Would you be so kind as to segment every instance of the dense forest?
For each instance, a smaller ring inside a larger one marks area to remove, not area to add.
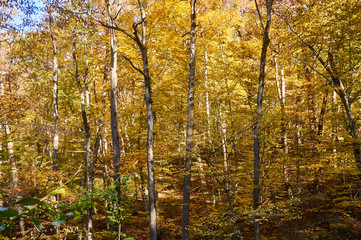
[[[357,0],[45,0],[4,0],[0,5],[0,239],[115,239],[119,240],[144,239],[243,239],[311,239],[336,240],[361,239],[361,59],[361,2]]]

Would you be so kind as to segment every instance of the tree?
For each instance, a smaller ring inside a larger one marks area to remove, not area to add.
[[[53,171],[53,96],[54,56],[47,9],[44,4],[42,23],[33,28],[2,29],[0,42],[3,52],[0,58],[0,204],[0,238],[60,238],[117,239],[123,238],[146,239],[182,239],[182,213],[189,219],[185,229],[188,239],[253,239],[258,225],[258,237],[268,239],[360,239],[358,169],[355,163],[354,148],[347,115],[341,99],[327,82],[332,82],[330,75],[308,46],[297,37],[284,20],[273,16],[268,36],[271,40],[266,48],[267,1],[258,2],[258,13],[255,1],[241,0],[193,1],[195,9],[189,8],[189,2],[176,0],[160,1],[143,0],[109,1],[97,0],[85,1],[48,2],[53,11],[52,28],[56,42],[58,66],[58,171]],[[273,1],[271,13],[284,17],[307,44],[311,45],[334,75],[342,82],[359,138],[360,94],[360,4],[356,1],[310,1]],[[113,53],[113,67],[116,85],[112,100],[116,108],[116,115],[120,165],[114,164],[110,100],[112,85],[110,79],[111,49]],[[196,34],[193,80],[189,66],[194,26]],[[189,10],[195,11],[196,25],[189,26]],[[4,34],[14,35],[10,45],[5,45]],[[187,116],[191,101],[193,110],[192,123]],[[183,194],[189,190],[189,195],[183,210]],[[16,188],[11,190],[12,176],[16,176]],[[22,237],[20,219],[25,223]],[[190,168],[186,171],[185,156]],[[14,165],[17,174],[11,173]],[[54,195],[62,196],[55,201]]]
[[[58,169],[58,161],[59,141],[58,118],[59,118],[58,113],[58,71],[59,73],[58,64],[58,50],[57,46],[56,39],[53,28],[54,28],[53,23],[54,19],[55,9],[51,6],[50,2],[47,2],[47,8],[49,20],[49,28],[48,30],[50,34],[52,43],[53,53],[53,76],[52,80],[53,84],[53,122],[54,120],[53,127],[53,152],[52,156],[53,160],[53,170],[57,171]]]
[[[86,93],[88,81],[88,63],[87,36],[88,32],[83,32],[84,38],[83,43],[84,45],[85,67],[83,76],[80,76],[79,70],[76,49],[77,51],[77,42],[78,34],[76,31],[76,25],[73,30],[73,38],[72,53],[74,70],[74,74],[77,86],[80,94],[81,112],[83,123],[84,134],[85,142],[85,159],[84,163],[86,170],[86,194],[88,198],[88,202],[92,201],[91,200],[92,187],[92,171],[93,173],[91,158],[91,137],[90,128],[87,115],[86,108],[89,104],[86,104]],[[87,208],[87,212],[86,223],[87,229],[86,234],[87,240],[92,240],[92,230],[93,226],[92,221],[92,210],[91,206]]]
[[[353,63],[358,60],[353,59],[355,55],[351,53],[354,49],[349,49],[348,57],[344,57],[340,53],[339,57],[349,58],[350,65],[348,69],[344,69],[339,66],[342,69],[337,69],[334,57],[332,42],[337,43],[339,47],[346,44],[344,39],[349,33],[338,34],[337,31],[328,30],[328,23],[326,23],[326,30],[325,34],[330,38],[330,45],[327,53],[323,53],[317,49],[317,45],[321,42],[310,42],[297,31],[294,26],[291,25],[290,21],[292,14],[289,16],[281,15],[278,13],[292,32],[311,53],[316,58],[323,70],[323,72],[319,71],[307,63],[304,63],[326,79],[328,85],[330,85],[340,98],[346,114],[348,122],[347,130],[352,138],[352,143],[355,160],[357,164],[357,168],[360,169],[361,163],[361,152],[359,139],[357,131],[356,122],[351,106],[353,99],[358,98],[360,93],[357,90],[352,98],[348,92],[350,90],[346,84],[343,76],[357,67],[357,62]],[[341,19],[346,16],[340,16],[337,25],[343,26],[346,24],[351,24],[350,20]],[[305,14],[310,13],[317,6],[311,5],[306,7]],[[327,54],[327,61],[325,60],[323,54]],[[335,7],[335,4],[331,3],[329,7]],[[350,11],[354,11],[356,7],[352,7]]]
[[[264,27],[261,16],[258,7],[257,8],[260,17],[261,25],[263,29],[263,42],[260,63],[259,81],[258,86],[257,105],[257,109],[254,130],[253,132],[254,136],[254,169],[253,188],[254,186],[253,194],[253,198],[255,214],[254,221],[254,236],[256,240],[260,240],[260,226],[257,211],[261,204],[260,201],[260,132],[259,134],[260,129],[262,110],[262,106],[264,86],[266,65],[267,57],[267,52],[268,46],[270,42],[269,34],[271,23],[271,15],[273,0],[266,0],[267,16],[267,21]],[[257,1],[255,0],[256,5],[257,7]]]
[[[195,70],[196,48],[196,0],[190,0],[190,7],[191,8],[190,15],[191,20],[190,43],[190,48],[189,75],[188,98],[187,128],[186,131],[186,149],[185,160],[184,183],[183,197],[182,218],[182,240],[190,239],[189,230],[189,222],[190,200],[191,173],[191,167],[193,155],[193,142],[192,138],[193,132],[194,101],[195,87]]]
[[[153,143],[154,119],[153,106],[151,94],[152,94],[151,87],[151,80],[149,72],[148,59],[147,46],[146,21],[146,14],[142,0],[138,0],[141,15],[142,29],[142,36],[143,37],[139,38],[137,30],[137,25],[133,24],[135,40],[139,47],[142,56],[143,66],[144,85],[145,91],[145,99],[147,111],[147,160],[148,182],[148,187],[150,215],[149,225],[150,229],[150,238],[153,240],[157,240],[157,228],[156,215],[155,182],[154,174],[153,151]]]

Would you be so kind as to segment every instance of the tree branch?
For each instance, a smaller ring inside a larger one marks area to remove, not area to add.
[[[135,66],[131,60],[124,54],[122,54],[122,57],[130,63],[130,64],[133,68],[144,76],[144,72],[139,68]]]
[[[257,12],[259,16],[260,21],[263,32],[264,31],[264,27],[261,15],[258,5],[257,0],[254,0]]]

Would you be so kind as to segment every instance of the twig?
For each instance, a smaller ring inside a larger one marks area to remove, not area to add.
[[[80,164],[78,169],[75,173],[67,182],[63,183],[57,188],[53,191],[55,191],[59,189],[67,184],[76,177],[76,176],[81,170],[83,164]],[[47,195],[40,200],[43,201],[46,199],[46,198],[50,196],[50,194]]]
[[[122,54],[122,57],[130,63],[130,64],[133,68],[144,76],[144,74],[142,70],[134,65],[132,61],[124,54]]]

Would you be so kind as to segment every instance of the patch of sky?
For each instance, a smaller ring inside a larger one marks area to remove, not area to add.
[[[45,3],[40,0],[20,0],[22,1],[14,0],[8,0],[7,4],[3,4],[1,7],[2,9],[1,18],[2,22],[1,27],[3,31],[7,31],[15,29],[19,30],[21,32],[33,31],[39,28],[41,22],[43,18],[43,12],[45,7]]]

